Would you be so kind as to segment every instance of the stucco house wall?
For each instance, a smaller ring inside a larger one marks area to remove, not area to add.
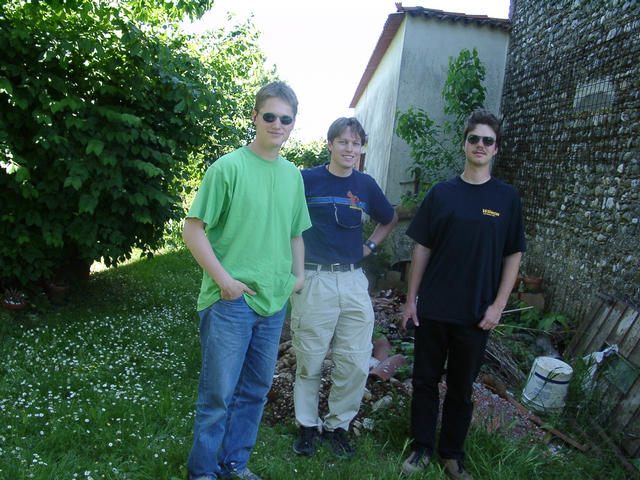
[[[440,124],[446,120],[443,110],[442,90],[446,79],[450,56],[456,58],[462,49],[477,49],[479,57],[486,69],[487,74],[484,83],[487,88],[485,107],[494,112],[499,112],[509,32],[470,24],[445,22],[419,16],[408,15],[405,20],[406,28],[397,103],[397,109],[405,113],[410,107],[419,107],[426,111],[431,119]],[[399,204],[403,193],[412,193],[411,177],[407,172],[407,168],[411,166],[410,150],[406,143],[396,135],[393,135],[391,151],[389,157],[380,157],[381,162],[389,161],[387,194],[393,204]],[[463,156],[461,147],[460,154],[460,166],[462,166]],[[357,106],[354,114],[359,115]]]
[[[391,156],[392,142],[395,137],[393,133],[395,125],[394,119],[397,106],[397,95],[399,88],[401,69],[402,51],[404,43],[404,22],[387,49],[387,53],[381,60],[379,67],[375,72],[362,96],[355,114],[356,118],[362,123],[368,136],[364,171],[375,178],[383,191],[387,192],[389,161],[381,161],[377,159],[387,159]]]
[[[413,179],[407,170],[412,164],[409,146],[394,133],[396,126],[396,111],[405,112],[411,107],[424,109],[435,122],[444,123],[442,91],[448,70],[450,57],[456,58],[462,49],[476,49],[486,69],[485,85],[487,89],[486,107],[495,112],[499,111],[508,41],[509,22],[505,19],[491,19],[485,16],[469,16],[416,7],[400,7],[398,12],[389,16],[351,104],[355,109],[355,117],[361,121],[368,135],[364,172],[373,175],[393,205],[400,205],[403,193],[413,193]],[[393,263],[410,260],[412,246],[404,234],[407,226],[401,222],[388,239]],[[460,158],[462,166],[463,155],[461,150]]]

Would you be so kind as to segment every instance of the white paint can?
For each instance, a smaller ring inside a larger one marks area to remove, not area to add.
[[[536,410],[550,413],[559,412],[564,408],[567,391],[573,372],[572,367],[566,363],[553,357],[537,357],[534,362],[524,389],[522,394],[523,402],[524,403]]]

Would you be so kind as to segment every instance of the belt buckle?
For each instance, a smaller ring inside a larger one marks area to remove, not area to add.
[[[334,263],[329,265],[331,273],[336,273],[334,272],[343,271],[341,270],[334,269],[334,267],[340,267],[341,264],[339,263]]]

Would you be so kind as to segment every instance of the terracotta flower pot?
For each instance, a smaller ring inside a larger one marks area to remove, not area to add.
[[[518,292],[519,290],[520,284],[522,283],[523,277],[519,276],[518,276],[515,281],[512,290],[512,292]]]
[[[541,290],[542,281],[542,277],[525,277],[521,279],[524,285],[525,289],[530,290],[528,291],[536,292]]]
[[[28,301],[26,295],[20,290],[16,288],[8,288],[4,293],[0,295],[0,299],[2,304],[2,307],[10,311],[17,311],[25,309],[28,305]]]
[[[380,337],[374,342],[373,351],[373,357],[374,357],[381,362],[387,359],[390,355],[392,350],[392,346],[386,337]]]
[[[16,302],[3,299],[2,302],[2,307],[10,311],[17,311],[25,309],[27,307],[27,303],[25,302]]]
[[[397,354],[387,358],[374,368],[370,370],[370,375],[374,375],[379,377],[384,380],[389,380],[395,374],[399,367],[407,363],[407,361],[402,354]]]
[[[55,304],[59,304],[63,303],[69,290],[69,286],[65,284],[57,284],[49,282],[46,286],[47,295],[50,301]]]

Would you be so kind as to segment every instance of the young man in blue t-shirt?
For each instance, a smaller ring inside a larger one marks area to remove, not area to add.
[[[417,242],[413,253],[407,296],[402,323],[404,329],[410,318],[415,326],[415,340],[411,423],[413,440],[413,451],[401,468],[406,475],[425,469],[433,454],[439,405],[438,385],[447,362],[446,378],[447,390],[444,402],[438,452],[448,476],[455,479],[473,480],[462,464],[464,443],[472,415],[472,384],[479,372],[489,333],[498,323],[517,275],[525,243],[520,200],[514,188],[491,177],[491,163],[499,148],[501,136],[500,123],[494,115],[484,110],[477,110],[469,117],[463,136],[463,148],[466,158],[464,171],[461,175],[435,185],[428,193],[406,233]]]
[[[397,214],[373,178],[357,170],[366,133],[356,119],[342,117],[333,122],[328,131],[329,164],[302,171],[312,228],[303,233],[305,248],[305,287],[292,297],[291,327],[292,343],[296,352],[297,365],[294,392],[295,417],[301,431],[293,446],[295,453],[309,456],[313,454],[316,435],[320,430],[335,454],[341,457],[351,457],[354,452],[346,437],[350,422],[358,412],[367,379],[372,346],[371,341],[374,322],[374,314],[368,290],[368,281],[359,264],[363,257],[370,254],[387,236],[397,221]],[[329,411],[323,421],[318,417],[318,400],[322,365],[330,348],[333,363],[331,391],[329,397]],[[362,229],[364,212],[379,223],[370,237],[363,244]]]

